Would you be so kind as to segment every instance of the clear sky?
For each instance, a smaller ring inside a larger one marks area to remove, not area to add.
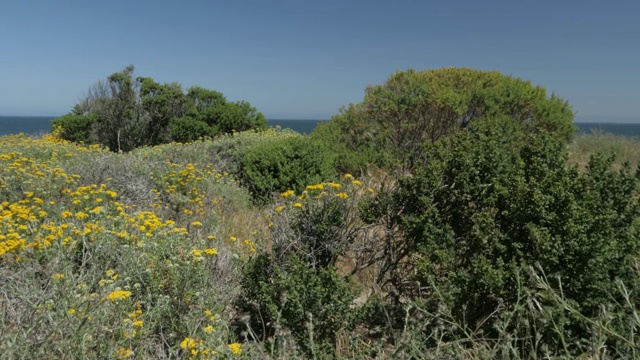
[[[578,113],[577,120],[640,121],[640,1],[527,1],[521,0],[493,1],[327,0],[215,1],[111,0],[107,1],[43,0],[4,1],[0,7],[0,115],[60,115],[68,112],[87,88],[96,81],[133,64],[138,76],[149,76],[160,82],[180,82],[184,88],[197,85],[223,92],[231,100],[247,100],[269,118],[328,119],[344,105],[362,101],[366,85],[383,83],[394,71],[460,66],[499,71],[543,86],[569,101]]]

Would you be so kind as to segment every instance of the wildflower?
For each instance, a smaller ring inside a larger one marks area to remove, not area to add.
[[[298,202],[294,204],[293,207],[300,208],[302,208],[302,204]]]
[[[333,183],[328,183],[329,187],[336,189],[340,188],[342,186],[340,185],[342,184],[336,183],[331,182]]]
[[[61,215],[62,218],[65,219],[70,217],[73,216],[73,213],[67,210],[66,210],[62,212]]]
[[[188,349],[195,348],[197,345],[197,343],[195,339],[193,338],[187,337],[180,343],[180,347],[183,349]]]
[[[216,248],[206,248],[208,249],[204,249],[204,253],[207,255],[216,255],[218,253]]]
[[[285,206],[283,205],[279,206],[276,208],[277,213],[278,212],[280,212],[285,209]]]
[[[355,178],[350,174],[348,173],[344,175],[344,179],[347,180],[352,180]]]
[[[132,294],[132,292],[124,290],[117,290],[112,292],[108,295],[108,299],[112,302],[114,302],[121,299],[125,299],[129,298]]]
[[[362,184],[362,182],[358,180],[353,180],[351,183],[356,186],[361,186]]]
[[[89,215],[83,212],[77,212],[75,215],[75,216],[78,220],[82,220],[88,218],[89,216]]]
[[[214,321],[215,320],[215,316],[214,315],[211,311],[207,309],[208,310],[204,310],[204,314],[208,317],[210,321]]]
[[[242,353],[242,345],[239,343],[233,343],[228,345],[229,348],[233,355],[238,355]]]
[[[318,184],[314,185],[310,185],[306,187],[306,190],[322,190],[324,189],[324,185],[322,184]]]
[[[202,222],[198,221],[193,221],[191,224],[191,226],[196,227],[202,227],[203,223],[202,225]]]
[[[133,351],[129,348],[125,348],[119,347],[121,348],[117,348],[114,352],[117,359],[125,359],[130,357],[133,356]]]
[[[348,198],[348,194],[347,194],[343,192],[336,194],[336,196],[342,199],[344,199]]]
[[[76,313],[76,309],[72,308],[70,309],[66,312],[70,315],[72,315]]]
[[[205,333],[209,333],[213,332],[214,329],[213,326],[209,325],[205,327],[204,326],[203,330]]]
[[[296,193],[292,190],[288,190],[282,193],[281,194],[282,197],[286,198],[295,194]]]
[[[136,320],[132,322],[132,326],[138,327],[142,327],[144,322],[142,321],[144,320]]]
[[[55,273],[57,274],[52,275],[52,279],[55,280],[59,280],[64,278],[65,276],[66,275],[59,273]]]

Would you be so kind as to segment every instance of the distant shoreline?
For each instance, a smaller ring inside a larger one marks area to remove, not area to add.
[[[0,116],[0,136],[5,135],[21,133],[32,135],[39,135],[50,132],[51,127],[51,121],[56,117],[48,116]],[[617,135],[628,136],[640,136],[640,119],[636,122],[594,122],[590,121],[582,122],[573,122],[578,128],[578,134],[591,133],[595,130],[599,130]],[[271,119],[267,121],[269,126],[279,126],[283,128],[287,128],[305,134],[310,134],[318,124],[329,120],[301,119]]]

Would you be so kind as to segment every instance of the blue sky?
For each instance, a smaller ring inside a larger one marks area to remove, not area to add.
[[[160,82],[180,82],[184,88],[196,85],[221,91],[231,100],[247,100],[269,118],[327,119],[349,102],[361,102],[366,85],[383,83],[396,70],[460,66],[499,71],[543,86],[569,101],[578,113],[577,120],[640,121],[640,6],[634,1],[408,1],[351,1],[347,0],[299,1],[134,1],[39,1],[23,0],[3,3],[0,12],[0,115],[60,115],[68,112],[89,86],[132,63],[138,75],[151,77]]]

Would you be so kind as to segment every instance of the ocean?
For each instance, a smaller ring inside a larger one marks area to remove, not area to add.
[[[23,133],[31,135],[41,135],[49,132],[51,128],[51,121],[55,117],[34,117],[0,116],[0,136],[11,134]],[[578,133],[590,133],[594,131],[603,131],[617,135],[628,136],[640,136],[640,122],[636,123],[596,123],[576,122],[578,129]],[[267,121],[269,126],[279,126],[283,128],[287,128],[305,134],[310,134],[318,124],[327,120],[306,120],[284,119],[271,119]]]
[[[41,135],[50,132],[51,128],[51,122],[55,117],[0,116],[0,136],[5,135],[22,133],[30,135]],[[284,129],[285,128],[291,129],[300,133],[307,134],[311,133],[318,123],[325,121],[323,120],[306,120],[284,119],[271,119],[267,121],[269,126],[279,126]]]

